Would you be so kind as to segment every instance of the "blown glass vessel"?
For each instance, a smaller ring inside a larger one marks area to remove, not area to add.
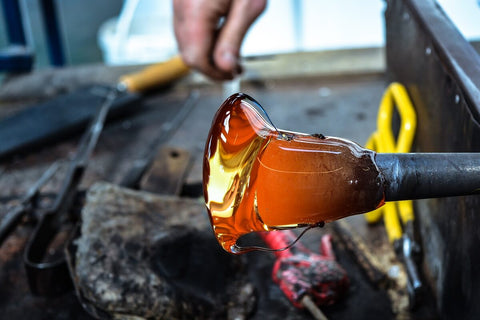
[[[251,232],[266,231],[316,225],[352,215],[373,210],[384,204],[383,180],[374,160],[375,152],[365,149],[350,141],[332,137],[326,137],[321,134],[306,134],[277,129],[270,120],[260,104],[247,95],[239,93],[231,96],[225,101],[215,115],[206,143],[203,164],[203,185],[205,201],[214,233],[221,246],[229,253],[240,253],[244,251],[236,242],[241,236]]]

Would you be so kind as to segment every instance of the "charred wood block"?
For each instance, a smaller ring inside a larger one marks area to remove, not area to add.
[[[169,146],[160,149],[150,169],[148,170],[140,183],[140,189],[150,192],[160,194],[166,194],[179,195],[184,181],[184,178],[190,166],[191,162],[190,153],[186,150]]]
[[[148,193],[129,190],[105,183],[97,183],[90,188],[82,214],[81,234],[75,242],[76,248],[74,276],[78,294],[85,304],[99,314],[115,317],[135,316],[142,318],[181,319],[199,319],[244,317],[251,312],[255,304],[254,288],[245,280],[246,268],[243,259],[224,253],[214,239],[203,204],[195,200],[168,196],[156,196]]]

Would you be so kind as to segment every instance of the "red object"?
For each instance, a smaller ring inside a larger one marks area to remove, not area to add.
[[[347,292],[349,285],[349,280],[346,271],[336,262],[331,243],[331,235],[324,235],[321,241],[321,254],[317,254],[312,252],[299,242],[291,248],[281,251],[276,251],[275,254],[277,258],[274,264],[272,275],[274,282],[278,284],[281,289],[287,297],[296,307],[301,308],[303,307],[301,300],[306,295],[310,296],[317,305],[331,305],[340,299]],[[261,233],[261,237],[270,248],[277,249],[286,247],[296,239],[296,235],[290,230],[283,231],[274,231]]]

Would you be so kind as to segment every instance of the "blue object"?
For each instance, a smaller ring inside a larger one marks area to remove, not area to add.
[[[21,45],[12,45],[0,50],[0,72],[28,72],[32,69],[33,61],[33,55],[30,49],[25,46]]]
[[[54,0],[41,0],[41,8],[43,16],[44,25],[47,36],[48,50],[50,61],[51,64],[55,66],[63,66],[65,63],[65,61],[62,42],[60,34],[55,3],[54,4]]]
[[[5,48],[0,50],[0,72],[26,72],[32,69],[34,57],[32,52],[27,45],[20,7],[19,0],[0,0],[3,8],[7,34],[9,45]],[[63,66],[65,62],[63,46],[60,34],[56,8],[54,0],[39,0],[46,35],[49,58],[51,65],[56,66]]]
[[[10,45],[6,48],[0,50],[0,71],[13,72],[27,72],[31,70],[33,63],[33,55],[26,45],[26,41],[19,4],[19,0],[1,0],[3,9],[8,39]]]
[[[15,44],[26,45],[26,41],[25,36],[19,4],[19,0],[2,0],[2,5],[4,13],[8,38],[10,44]]]

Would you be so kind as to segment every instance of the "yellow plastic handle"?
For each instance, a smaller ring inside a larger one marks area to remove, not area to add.
[[[403,223],[404,224],[405,224],[410,221],[413,221],[415,216],[414,215],[413,201],[411,200],[403,200],[405,201],[401,201],[397,202],[398,209],[400,214],[400,217]]]
[[[393,242],[401,238],[403,233],[401,224],[399,218],[396,203],[392,202],[387,202],[383,208],[384,212],[384,221],[385,229],[387,230],[387,234],[390,242],[394,243]]]
[[[377,118],[377,130],[369,138],[366,144],[367,148],[380,152],[409,152],[414,138],[416,126],[416,114],[407,92],[405,88],[399,83],[392,83],[387,89],[384,94],[381,101]],[[413,202],[408,200],[395,203],[387,203],[382,207],[376,210],[366,213],[365,217],[368,223],[374,223],[380,220],[383,215],[385,225],[389,239],[392,242],[398,239],[402,236],[402,228],[399,217],[404,224],[414,219]],[[401,121],[400,130],[396,142],[391,126],[394,107],[396,107],[400,115]]]
[[[407,92],[403,85],[397,83],[392,83],[385,92],[380,105],[377,121],[377,125],[381,140],[380,146],[382,150],[377,150],[381,152],[409,152],[414,138],[416,127],[416,114]],[[392,120],[394,105],[395,105],[400,115],[401,123],[397,140],[396,142],[392,130]]]
[[[120,83],[126,86],[127,90],[131,92],[145,92],[155,88],[163,86],[172,82],[184,76],[189,72],[189,68],[184,63],[180,56],[175,56],[175,57],[165,62],[154,64],[136,73],[126,75],[120,78]]]

